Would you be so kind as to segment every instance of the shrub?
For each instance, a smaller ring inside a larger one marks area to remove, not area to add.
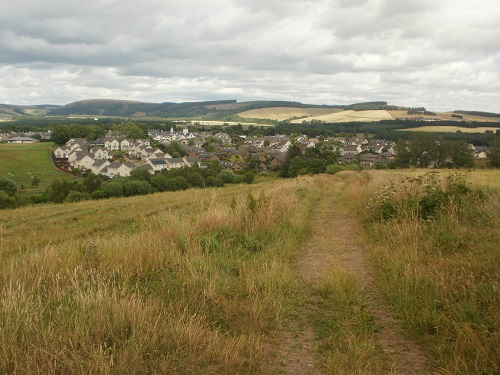
[[[64,201],[65,202],[78,202],[82,201],[87,200],[89,199],[89,195],[79,191],[71,190],[68,194]]]
[[[224,171],[219,172],[218,177],[219,178],[225,183],[232,183],[235,181],[236,177],[235,173],[232,171],[226,170],[222,170]]]
[[[6,191],[2,190],[0,190],[0,209],[13,208],[16,206],[16,200],[13,196],[9,195]]]
[[[17,191],[17,186],[15,182],[9,179],[5,178],[0,178],[0,191],[5,191],[8,195],[13,196]]]

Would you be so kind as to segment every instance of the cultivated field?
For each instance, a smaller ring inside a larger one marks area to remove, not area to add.
[[[491,131],[495,132],[500,129],[500,127],[485,127],[469,128],[457,126],[421,126],[423,127],[399,129],[405,131],[428,132],[455,132],[460,131],[464,133],[484,133],[487,131]]]
[[[60,179],[70,179],[71,177],[57,170],[51,165],[50,154],[53,143],[40,142],[35,144],[0,144],[0,177],[8,178],[16,182],[19,188],[22,184],[26,189],[26,191],[37,191],[45,188],[51,184],[53,180]],[[32,179],[35,175],[39,177],[40,181],[39,187],[32,189],[31,184]]]
[[[453,112],[437,112],[436,115],[411,115],[407,114],[407,111],[388,111],[394,118],[403,119],[415,119],[440,120],[463,121],[467,121],[490,122],[500,122],[500,118],[495,118],[483,116],[479,116],[463,114],[458,114],[464,118],[452,117]]]
[[[341,111],[330,108],[306,108],[284,107],[271,107],[269,108],[256,109],[238,113],[238,116],[245,118],[268,119],[280,121],[293,118],[300,117],[308,117],[328,114]]]
[[[383,110],[376,110],[358,111],[349,110],[317,116],[315,116],[291,121],[294,123],[299,123],[303,121],[309,122],[313,120],[317,120],[327,122],[367,122],[385,120],[392,120],[393,118],[387,111]]]

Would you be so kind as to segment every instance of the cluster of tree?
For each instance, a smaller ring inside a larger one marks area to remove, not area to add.
[[[188,167],[172,170],[164,170],[153,175],[141,168],[134,169],[129,177],[116,177],[110,180],[103,176],[87,172],[82,182],[66,180],[55,180],[42,194],[26,195],[20,196],[16,194],[17,188],[15,182],[0,177],[0,209],[19,207],[27,204],[75,202],[86,200],[116,197],[126,197],[149,194],[159,192],[184,190],[193,187],[203,188],[208,187],[222,187],[226,184],[246,183],[251,184],[254,180],[254,175],[251,171],[236,175],[233,171],[221,170],[216,163],[208,165],[208,168]]]
[[[308,148],[303,152],[298,145],[294,143],[288,150],[284,161],[280,168],[279,173],[279,177],[297,177],[298,175],[323,173],[326,172],[328,166],[336,163],[337,159],[337,154],[333,151],[324,145],[321,145],[316,147]]]
[[[490,144],[490,151],[489,160],[490,166],[496,168],[500,168],[500,137],[495,138]]]
[[[69,125],[61,124],[57,124],[52,127],[51,141],[58,145],[64,145],[70,138],[85,138],[88,140],[94,140],[101,137],[104,137],[109,130],[111,130],[120,137],[125,137],[135,139],[148,138],[148,130],[147,125],[131,122],[120,124],[115,124],[110,127],[102,124],[98,125],[87,125],[73,124]]]
[[[477,111],[456,110],[455,110],[454,113],[472,115],[476,116],[491,117],[496,118],[500,118],[500,114],[496,113],[487,112]]]
[[[470,168],[474,167],[474,162],[473,151],[467,142],[462,140],[458,141],[450,141],[446,140],[438,141],[430,133],[414,133],[409,141],[403,140],[399,140],[396,144],[397,157],[395,163],[396,167],[407,167],[411,166],[415,167],[424,168],[434,165],[439,168],[447,167],[460,168]]]

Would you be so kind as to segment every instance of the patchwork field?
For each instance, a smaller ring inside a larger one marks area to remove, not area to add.
[[[460,131],[464,133],[484,133],[489,130],[490,131],[496,132],[500,127],[485,127],[469,128],[457,126],[422,126],[422,127],[402,129],[399,130],[404,131],[428,132],[455,132]]]
[[[500,118],[495,118],[462,114],[462,119],[452,117],[453,112],[441,112],[434,115],[408,115],[406,111],[394,111],[378,110],[356,111],[350,110],[344,111],[340,109],[322,108],[273,107],[265,108],[251,110],[239,113],[238,116],[245,118],[266,119],[281,121],[291,119],[293,123],[300,123],[304,121],[308,122],[313,120],[317,120],[327,122],[366,122],[397,119],[416,119],[462,121],[500,122]]]
[[[16,182],[19,188],[22,184],[28,192],[32,190],[31,185],[32,178],[36,175],[40,180],[40,186],[34,190],[41,190],[48,186],[56,179],[70,179],[73,178],[57,170],[52,166],[50,158],[50,151],[53,143],[42,142],[34,144],[0,144],[0,177],[8,178]]]
[[[238,116],[245,118],[266,119],[276,120],[280,121],[293,118],[302,117],[308,117],[328,114],[340,111],[340,109],[338,110],[330,108],[306,108],[284,107],[272,107],[268,108],[256,109],[239,113]]]

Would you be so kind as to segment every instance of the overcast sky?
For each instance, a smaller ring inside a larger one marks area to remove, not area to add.
[[[383,100],[395,105],[422,106],[435,111],[465,109],[500,112],[500,2],[496,0],[160,0],[6,0],[0,2],[0,103],[21,104],[65,104],[78,100],[100,98],[161,102],[172,102],[224,99],[251,100],[289,100],[318,104],[345,104],[364,101]]]

